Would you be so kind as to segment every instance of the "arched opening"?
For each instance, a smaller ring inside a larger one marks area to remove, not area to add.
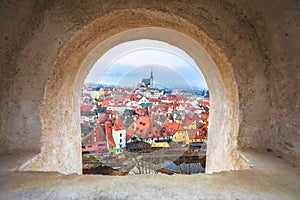
[[[132,24],[132,26],[114,27],[112,23],[104,23],[105,20],[116,20],[128,11],[120,11],[120,13],[115,13],[104,17],[91,24],[74,36],[64,48],[54,67],[46,89],[44,109],[42,116],[43,126],[41,153],[23,166],[23,170],[57,171],[63,173],[81,173],[81,160],[79,116],[80,99],[81,87],[87,74],[97,59],[103,55],[106,51],[114,46],[123,42],[147,38],[166,42],[183,50],[189,54],[201,68],[201,70],[206,78],[211,96],[211,113],[210,136],[208,142],[206,172],[210,173],[218,171],[247,168],[247,164],[238,151],[237,140],[239,128],[238,115],[239,115],[238,102],[238,94],[234,76],[230,64],[210,39],[196,27],[180,18],[163,14],[159,15],[154,15],[160,20],[151,22],[140,29],[141,25]],[[144,11],[130,12],[134,16],[145,15]],[[95,34],[100,30],[105,29],[109,30],[101,35]],[[146,15],[152,16],[153,13],[147,11]],[[182,27],[182,23],[190,28]],[[62,147],[59,150],[58,144]],[[60,108],[56,108],[59,103]],[[52,138],[56,138],[55,142]]]
[[[123,43],[114,47],[107,52],[96,62],[86,78],[82,88],[81,105],[81,128],[83,163],[83,174],[123,175],[132,174],[155,174],[159,173],[172,174],[193,174],[205,172],[205,166],[209,118],[209,94],[206,82],[199,68],[191,57],[183,51],[172,45],[156,40],[143,39]]]

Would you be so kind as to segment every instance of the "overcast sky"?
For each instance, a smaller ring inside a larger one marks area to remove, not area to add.
[[[90,83],[113,84],[123,86],[135,87],[143,78],[149,78],[151,70],[153,68],[154,84],[156,87],[163,86],[171,88],[174,87],[190,87],[207,88],[206,82],[201,72],[195,62],[185,52],[178,48],[161,41],[151,40],[138,40],[134,41],[123,43],[111,49],[102,56],[95,64],[88,75],[85,81]]]

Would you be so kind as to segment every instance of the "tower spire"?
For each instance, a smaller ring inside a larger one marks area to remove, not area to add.
[[[154,87],[153,84],[153,68],[151,68],[151,72],[150,81],[150,87],[153,88]]]

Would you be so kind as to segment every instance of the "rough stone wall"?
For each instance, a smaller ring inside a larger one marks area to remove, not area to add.
[[[263,47],[266,66],[264,72],[268,81],[265,85],[266,91],[269,95],[269,102],[263,102],[270,108],[270,124],[264,124],[264,126],[270,126],[271,135],[270,137],[271,147],[284,153],[290,158],[300,160],[300,133],[299,128],[300,114],[300,99],[299,97],[300,91],[299,87],[300,83],[300,73],[299,69],[300,63],[300,59],[299,55],[300,49],[300,42],[299,38],[300,26],[300,5],[299,1],[250,1],[245,0],[243,1],[232,1],[231,3],[247,17],[255,28],[261,44]]]
[[[286,153],[299,158],[299,113],[299,59],[297,55],[299,51],[299,37],[297,33],[299,26],[299,4],[295,1],[275,2],[271,1],[213,1],[209,0],[193,1],[149,1],[145,0],[135,1],[41,1],[1,1],[0,6],[1,34],[0,44],[1,82],[0,105],[1,145],[0,150],[1,154],[16,151],[30,151],[39,152],[46,141],[42,141],[43,111],[45,92],[52,89],[46,87],[48,79],[59,78],[59,73],[71,74],[77,72],[65,71],[63,66],[59,72],[52,71],[53,66],[59,62],[59,55],[63,48],[73,36],[77,32],[93,21],[113,11],[117,12],[125,9],[141,9],[156,11],[183,18],[196,26],[208,36],[215,44],[217,49],[224,54],[234,73],[238,90],[239,119],[240,124],[238,132],[238,148],[261,148],[272,147]],[[152,20],[141,15],[136,18],[122,18],[119,23],[126,23],[126,20],[136,20],[145,23]],[[49,113],[49,118],[54,118],[56,114],[63,115],[67,118],[74,114],[62,111],[58,113]],[[70,126],[63,127],[57,134],[61,136],[69,131]],[[59,97],[62,92],[66,95],[73,95],[74,91],[56,91]],[[227,69],[219,66],[220,73],[226,76]],[[52,149],[49,153],[54,156],[60,153],[57,149]],[[58,101],[71,105],[79,102],[63,102],[67,99],[59,99]],[[208,53],[214,58],[214,49],[208,49]],[[224,85],[232,84],[229,79],[225,79]],[[108,34],[110,30],[103,29],[101,34]],[[77,45],[89,45],[83,41],[79,41]],[[115,24],[114,30],[118,30],[118,24]],[[54,165],[60,165],[59,161],[55,161]],[[230,97],[230,90],[226,95]],[[56,140],[49,136],[49,140]],[[51,126],[47,130],[51,132]]]

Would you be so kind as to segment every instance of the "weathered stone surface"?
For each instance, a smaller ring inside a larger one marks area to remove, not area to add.
[[[47,173],[29,172],[0,174],[0,189],[1,187],[0,199],[131,199],[185,199],[189,200],[208,199],[276,199],[280,200],[285,199],[299,199],[300,191],[299,192],[300,182],[299,166],[296,167],[284,161],[284,158],[279,158],[275,152],[267,152],[266,150],[257,152],[244,152],[252,163],[257,163],[253,169],[240,171],[215,173],[211,174],[183,175],[137,175],[128,177],[116,176],[88,175],[63,175],[56,173]]]
[[[300,153],[299,134],[299,35],[299,4],[295,1],[232,1],[212,1],[208,0],[198,1],[134,1],[38,1],[32,0],[27,2],[5,1],[0,2],[1,37],[0,44],[1,81],[0,120],[1,133],[0,150],[2,155],[13,152],[34,152],[38,154],[23,164],[21,170],[46,171],[56,171],[64,173],[81,173],[81,160],[79,126],[79,97],[81,84],[95,60],[110,48],[119,43],[135,39],[148,38],[161,40],[177,46],[192,56],[199,65],[208,83],[212,98],[212,113],[208,145],[207,172],[248,168],[239,150],[243,148],[273,148],[299,160]]]

